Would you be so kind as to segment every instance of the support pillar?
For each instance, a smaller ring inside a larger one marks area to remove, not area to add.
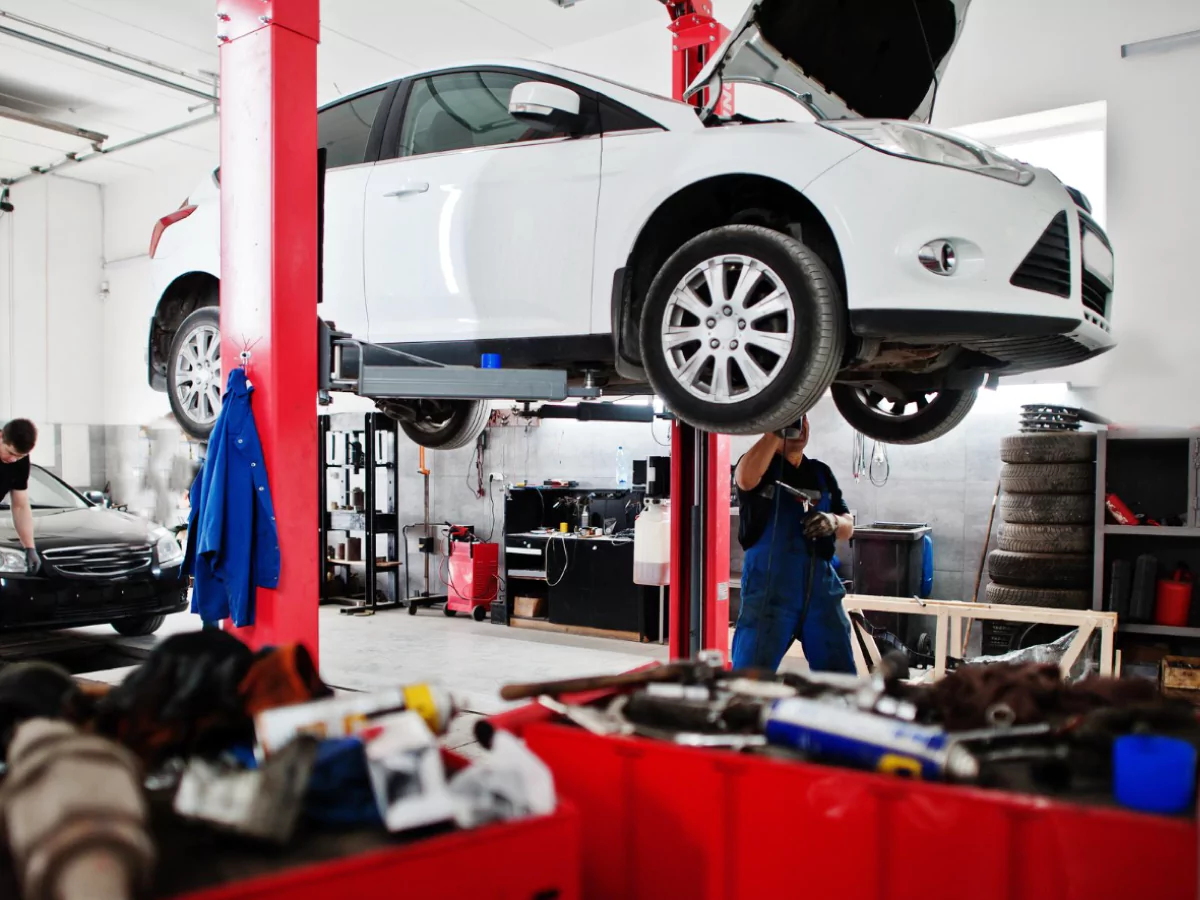
[[[282,565],[278,590],[258,590],[255,625],[234,631],[253,648],[299,641],[318,656],[318,596],[317,417],[317,165],[316,74],[320,0],[217,0],[217,29],[220,45],[221,217],[221,283],[220,322],[223,377],[241,363],[241,352],[249,349],[248,374],[254,387],[253,406],[275,504]]]

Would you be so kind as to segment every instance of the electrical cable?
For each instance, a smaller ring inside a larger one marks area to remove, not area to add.
[[[874,440],[869,460],[866,451],[866,440],[863,434],[855,432],[853,439],[852,458],[852,475],[857,484],[865,475],[874,487],[884,487],[890,477],[890,463],[888,459],[887,444]]]
[[[547,542],[544,554],[545,569],[547,577],[547,581],[548,587],[555,587],[561,584],[569,567],[569,553],[566,539],[561,533],[553,535]],[[561,542],[564,556],[564,563],[562,571],[557,580],[552,582],[549,580],[550,572],[550,549],[556,538]]]

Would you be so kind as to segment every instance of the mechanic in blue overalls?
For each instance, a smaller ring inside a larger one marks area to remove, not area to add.
[[[804,454],[810,435],[807,415],[789,429],[763,436],[738,462],[735,477],[740,506],[739,540],[745,552],[742,578],[741,605],[733,641],[732,668],[760,668],[775,672],[794,639],[800,640],[806,660],[813,671],[854,672],[849,620],[841,604],[845,591],[832,565],[836,538],[849,539],[854,525],[833,473],[827,465]]]

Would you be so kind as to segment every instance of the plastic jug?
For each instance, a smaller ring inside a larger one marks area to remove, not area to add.
[[[1154,619],[1157,624],[1180,627],[1187,626],[1192,596],[1192,576],[1186,566],[1180,565],[1169,579],[1160,579],[1157,583],[1156,601]]]
[[[633,582],[641,585],[669,585],[670,571],[670,509],[668,501],[647,499],[643,510],[636,520],[634,530],[634,555]]]
[[[616,475],[615,477],[617,488],[628,488],[630,485],[631,474],[630,473],[630,463],[622,446],[617,447],[615,461]]]

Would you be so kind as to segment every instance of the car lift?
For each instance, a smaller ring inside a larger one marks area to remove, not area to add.
[[[256,592],[256,625],[234,630],[251,647],[303,642],[318,658],[318,586],[317,503],[318,441],[313,398],[337,389],[375,398],[554,400],[598,396],[598,389],[568,387],[566,371],[475,368],[445,365],[358,341],[323,324],[316,329],[320,247],[317,156],[308,149],[317,145],[316,88],[319,0],[217,0],[221,79],[221,321],[223,377],[236,365],[243,365],[255,386],[256,421],[272,483],[282,561],[279,587]],[[672,437],[673,528],[670,649],[673,658],[694,656],[700,648],[727,648],[729,532],[729,444],[726,436],[704,434],[677,422]],[[678,98],[728,32],[713,19],[710,0],[664,1],[673,22],[674,93]],[[731,106],[731,95],[722,92],[722,107]]]

